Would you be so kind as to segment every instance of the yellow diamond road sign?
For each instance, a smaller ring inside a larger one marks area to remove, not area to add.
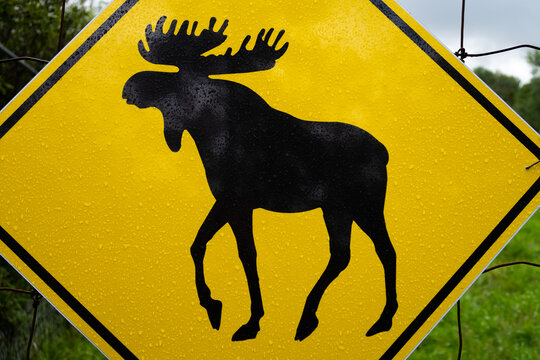
[[[525,170],[540,157],[539,136],[443,46],[391,0],[275,2],[244,2],[117,0],[84,29],[0,114],[0,253],[110,359],[245,358],[329,358],[338,353],[351,358],[378,359],[405,358],[468,287],[538,206],[540,166]]]

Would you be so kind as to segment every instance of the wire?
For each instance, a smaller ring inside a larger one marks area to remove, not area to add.
[[[458,332],[459,344],[457,360],[461,360],[463,345],[462,329],[461,322],[461,304],[460,300],[458,300],[457,305],[457,316]]]
[[[540,50],[540,47],[528,44],[521,44],[523,45],[519,45],[507,48],[491,51],[490,52],[478,53],[471,54],[466,52],[464,48],[460,48],[457,52],[455,52],[456,56],[460,56],[463,61],[464,58],[471,57],[479,57],[492,55],[501,53],[518,49],[523,48],[530,48],[536,50]]]
[[[464,47],[464,28],[465,18],[466,0],[462,0],[461,18],[460,37],[460,48],[454,54],[460,58],[460,60],[464,62],[464,59],[468,57],[479,57],[492,55],[514,50],[522,48],[528,48],[536,50],[540,50],[540,47],[528,44],[524,44],[502,49],[481,53],[472,53],[474,54],[467,53]]]
[[[520,264],[532,266],[536,267],[540,267],[540,264],[526,261],[517,261],[513,262],[503,263],[489,268],[484,271],[483,273],[485,273],[501,268]]]
[[[462,0],[461,22],[460,41],[460,49],[454,54],[459,57],[460,57],[461,61],[464,61],[466,52],[465,53],[464,44],[464,29],[465,15],[465,11],[466,3],[465,5],[466,0]]]
[[[540,264],[527,261],[513,261],[515,262],[502,263],[486,269],[481,273],[484,274],[490,272],[494,270],[510,266],[521,265],[527,265],[536,267],[540,267]],[[463,343],[462,336],[461,316],[460,299],[457,303],[458,332],[459,342],[459,346],[457,360],[461,359]]]
[[[467,53],[464,47],[464,28],[466,8],[466,0],[462,0],[460,35],[460,49],[454,53],[462,61],[468,57],[479,57],[492,55],[523,48],[528,48],[540,51],[540,47],[532,45],[526,44],[519,45],[503,49],[488,52],[471,54]],[[31,359],[30,358],[31,347],[36,325],[37,311],[42,298],[41,294],[35,290],[28,290],[4,287],[0,287],[0,291],[5,291],[22,294],[31,295],[33,300],[33,310],[34,308],[27,349],[27,360]],[[6,59],[0,59],[0,63],[19,61],[35,73],[35,69],[24,63],[25,60],[48,64],[50,61],[28,56],[17,57],[9,51],[8,55],[13,57]],[[457,359],[461,360],[463,345],[463,337],[461,319],[461,300],[457,300],[457,320],[459,344]],[[524,261],[516,261],[514,262],[504,263],[485,269],[482,274],[484,274],[500,268],[522,264],[536,267],[540,267],[540,264]],[[62,49],[63,41],[64,24],[66,0],[63,0],[58,42],[58,51]],[[526,168],[527,170],[540,162],[540,160]],[[7,50],[2,47],[5,52]]]
[[[28,341],[26,359],[30,360],[30,355],[32,342],[35,330],[36,320],[38,307],[40,303],[42,298],[41,294],[35,290],[32,291],[33,305],[33,310],[34,308],[32,321],[30,329],[29,339]]]
[[[525,168],[525,170],[528,170],[536,165],[540,163],[540,160],[536,162],[531,165],[530,165]]]
[[[5,59],[0,59],[0,63],[10,62],[15,61],[25,61],[25,60],[38,62],[47,64],[50,61],[46,60],[32,57],[26,56],[22,56],[24,57],[17,57]]]
[[[16,288],[0,287],[0,291],[7,291],[12,292],[25,294],[32,295],[33,292],[29,290],[17,289]]]

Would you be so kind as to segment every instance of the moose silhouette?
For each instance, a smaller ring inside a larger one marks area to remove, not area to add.
[[[209,75],[251,72],[271,69],[288,48],[288,42],[278,49],[277,45],[285,31],[280,31],[271,46],[270,39],[274,29],[260,31],[252,50],[245,48],[250,40],[249,34],[234,55],[230,47],[223,55],[202,55],[226,41],[227,20],[215,31],[216,18],[210,18],[209,27],[196,36],[197,21],[188,33],[189,21],[184,21],[176,34],[177,21],[173,20],[167,33],[163,28],[166,17],[158,19],[154,32],[150,23],[146,28],[147,50],[141,39],[138,44],[140,54],[147,62],[177,66],[180,71],[173,73],[146,71],[135,74],[124,85],[123,98],[140,108],[155,107],[161,111],[164,121],[164,137],[171,151],[176,152],[180,149],[183,130],[188,131],[195,142],[203,164],[210,189],[216,201],[200,228],[190,250],[195,264],[195,282],[201,306],[206,309],[212,328],[220,329],[222,302],[213,298],[205,280],[203,261],[207,244],[225,224],[229,224],[236,238],[239,257],[245,270],[251,302],[251,315],[248,322],[240,327],[233,336],[232,341],[254,339],[260,329],[259,322],[264,314],[256,262],[256,252],[252,226],[254,209],[260,208],[275,212],[292,213],[321,208],[329,236],[330,248],[329,263],[307,298],[296,333],[295,340],[304,340],[318,327],[317,310],[323,294],[329,285],[349,264],[351,228],[354,221],[371,239],[384,269],[386,296],[386,304],[379,318],[369,330],[366,337],[389,330],[398,306],[396,292],[396,255],[387,232],[384,215],[384,208],[387,179],[386,167],[389,157],[386,148],[366,131],[346,123],[305,121],[270,107],[260,96],[247,87],[235,82],[209,78]]]

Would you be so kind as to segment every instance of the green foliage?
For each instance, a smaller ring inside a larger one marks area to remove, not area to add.
[[[520,81],[515,77],[498,72],[493,72],[482,67],[478,67],[473,71],[508,104],[514,108],[518,114],[532,126],[535,130],[540,131],[540,77],[533,77],[530,82],[520,87]],[[536,67],[540,66],[540,52],[530,52],[527,57],[529,62]]]
[[[62,0],[0,0],[0,43],[19,56],[30,56],[50,60],[57,52]],[[32,359],[103,359],[101,353],[92,345],[44,300],[39,307],[32,349]],[[0,359],[25,359],[30,326],[33,313],[32,300],[29,295],[0,291]],[[0,63],[0,109],[35,75],[17,62]],[[64,27],[64,44],[71,40],[95,15],[96,6],[101,4],[83,0],[70,1],[66,8]],[[32,289],[0,256],[0,286],[13,288]],[[43,65],[33,62],[28,62],[29,65],[39,71]],[[0,58],[9,58],[9,55],[0,50]]]
[[[527,55],[527,60],[532,67],[533,65],[533,75],[536,75],[540,66],[540,52],[538,51],[529,51]]]
[[[462,359],[482,360],[503,359],[526,360],[537,359],[540,346],[540,324],[537,319],[540,312],[540,284],[539,269],[524,265],[515,266],[499,269],[482,275],[461,300],[462,324],[464,344]],[[457,312],[455,306],[437,326],[410,357],[411,360],[456,359],[458,349]],[[537,262],[540,257],[540,213],[536,213],[496,259],[492,265],[519,260]]]
[[[540,130],[540,77],[533,77],[530,82],[521,87],[515,97],[515,109],[531,126],[537,130]]]
[[[5,47],[18,56],[29,56],[48,60],[52,59],[57,52],[61,14],[61,8],[62,0],[0,0],[0,41]],[[34,76],[34,74],[18,62],[0,63],[0,109]],[[65,44],[75,36],[94,16],[94,9],[89,1],[84,0],[70,1],[66,8],[64,25],[63,44]],[[26,62],[32,67],[39,71],[44,65],[36,62]],[[0,49],[0,58],[7,58],[11,57]]]
[[[461,300],[463,337],[464,343],[462,358],[479,360],[504,359],[529,360],[536,359],[540,348],[540,325],[537,320],[540,309],[540,279],[538,269],[523,265],[501,269],[482,275]],[[537,130],[540,130],[540,77],[533,77],[530,82],[520,87],[518,79],[498,72],[492,72],[484,68],[476,68],[475,73]],[[411,356],[410,360],[456,359],[458,350],[457,311],[455,306],[428,336]],[[496,259],[492,265],[519,260],[537,262],[540,257],[540,213],[536,213]],[[540,53],[535,52],[528,55],[528,60],[533,66],[540,67]]]
[[[529,360],[536,359],[540,343],[540,325],[537,320],[540,309],[540,279],[538,269],[523,265],[501,269],[482,275],[462,299],[462,323],[464,335],[463,358],[479,360],[504,359]],[[39,307],[36,331],[33,348],[33,359],[104,359],[103,355],[63,319],[45,300]],[[24,359],[32,313],[31,300],[29,296],[0,292],[0,359]],[[455,359],[458,349],[456,310],[453,308],[411,356],[410,360]],[[492,265],[517,260],[525,260],[537,262],[540,257],[540,213],[536,213],[497,258]],[[0,268],[0,286],[9,286],[30,289],[30,287],[17,273],[4,263]]]
[[[500,72],[493,72],[482,67],[479,67],[473,70],[479,77],[501,97],[508,105],[513,106],[516,93],[517,93],[520,87],[520,80],[513,76],[506,75]]]
[[[24,339],[27,335],[30,324],[30,320],[27,321],[28,315],[31,311],[31,298],[27,295],[16,295],[5,292],[0,292],[0,359],[15,359],[22,358],[26,347],[24,343]],[[0,258],[2,264],[0,267],[0,286],[5,287],[9,287],[20,288],[29,290],[30,288],[27,283]],[[25,328],[19,325],[25,323]]]
[[[42,300],[38,308],[35,332],[32,344],[31,359],[70,359],[79,360],[104,359],[103,355],[74,328],[46,301]],[[25,359],[30,327],[33,314],[32,299],[30,295],[0,291],[0,359],[20,360]],[[0,257],[0,286],[31,290],[31,286]]]
[[[462,299],[462,320],[464,331],[464,359],[510,359],[527,360],[536,358],[540,347],[540,326],[538,322],[540,291],[538,269],[518,265],[514,267],[499,270],[483,275]],[[0,42],[17,55],[51,59],[57,52],[62,0],[0,0]],[[36,329],[32,349],[32,359],[104,359],[103,355],[97,350],[50,305],[44,300],[39,307]],[[32,316],[32,301],[30,296],[5,292],[0,292],[0,359],[24,359]],[[540,129],[540,77],[535,77],[529,83],[522,86],[517,78],[478,67],[475,72],[509,104],[514,107],[535,129]],[[456,324],[456,310],[452,309],[420,346],[412,356],[411,360],[455,359],[458,347]],[[539,261],[540,255],[540,214],[536,214],[497,258],[493,264],[517,260]],[[18,62],[0,64],[0,108],[8,102],[34,75]],[[66,7],[64,45],[94,16],[97,7],[102,5],[103,1],[73,0]],[[28,289],[32,288],[0,256],[0,286]],[[530,52],[527,59],[536,70],[540,67],[540,52]],[[38,63],[28,63],[38,71],[43,66]],[[10,57],[0,51],[0,58]]]

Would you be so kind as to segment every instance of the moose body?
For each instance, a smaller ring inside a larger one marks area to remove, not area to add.
[[[395,285],[396,257],[386,229],[383,211],[386,193],[388,152],[384,146],[366,131],[352,125],[336,122],[321,122],[301,120],[271,107],[257,94],[246,86],[234,82],[209,78],[205,72],[210,64],[214,73],[237,72],[238,66],[250,52],[245,49],[247,37],[238,53],[231,56],[229,49],[224,56],[231,58],[241,55],[234,63],[223,64],[220,57],[200,58],[205,67],[174,63],[184,70],[175,73],[142,72],[135,75],[124,86],[123,97],[140,108],[157,107],[163,114],[165,140],[172,151],[180,150],[183,131],[188,131],[194,140],[204,166],[209,187],[216,201],[202,225],[191,248],[196,270],[196,285],[201,305],[206,309],[212,326],[219,330],[222,308],[221,302],[212,298],[204,277],[203,261],[207,244],[219,229],[229,223],[237,241],[239,255],[245,269],[251,300],[251,318],[233,335],[233,341],[254,338],[259,330],[259,320],[264,314],[256,263],[256,252],[252,228],[253,210],[259,208],[277,212],[294,213],[321,207],[330,238],[330,262],[307,299],[295,338],[302,341],[316,329],[318,320],[315,314],[322,296],[328,286],[349,263],[351,225],[355,221],[372,240],[385,272],[386,304],[379,319],[368,332],[368,336],[390,329],[397,304]],[[185,34],[188,22],[183,23],[178,35],[174,35],[175,21],[167,34],[162,32],[165,17],[161,17],[154,32],[147,28],[148,52],[139,44],[140,53],[151,62],[164,61],[151,56],[152,46],[159,48],[161,40],[184,36],[184,44],[195,39],[195,24],[190,35]],[[207,38],[205,48],[224,41],[226,21],[218,32],[211,30],[216,20],[212,18],[209,28],[198,36]],[[272,67],[277,59],[285,52],[288,43],[279,50],[274,49],[283,31],[278,36],[265,63],[258,61],[254,71]],[[264,30],[259,33],[253,52],[269,53],[271,29],[263,41]]]
[[[388,155],[384,146],[366,132],[354,126],[341,123],[317,122],[300,120],[286,113],[275,110],[253,91],[239,84],[222,80],[213,80],[212,88],[219,88],[218,93],[227,94],[218,98],[222,105],[218,108],[206,103],[201,110],[201,119],[194,119],[194,124],[186,124],[186,129],[194,139],[203,163],[210,188],[216,200],[236,202],[254,209],[259,208],[279,212],[299,212],[325,206],[355,206],[354,194],[359,195],[375,183],[385,183],[385,167]]]

